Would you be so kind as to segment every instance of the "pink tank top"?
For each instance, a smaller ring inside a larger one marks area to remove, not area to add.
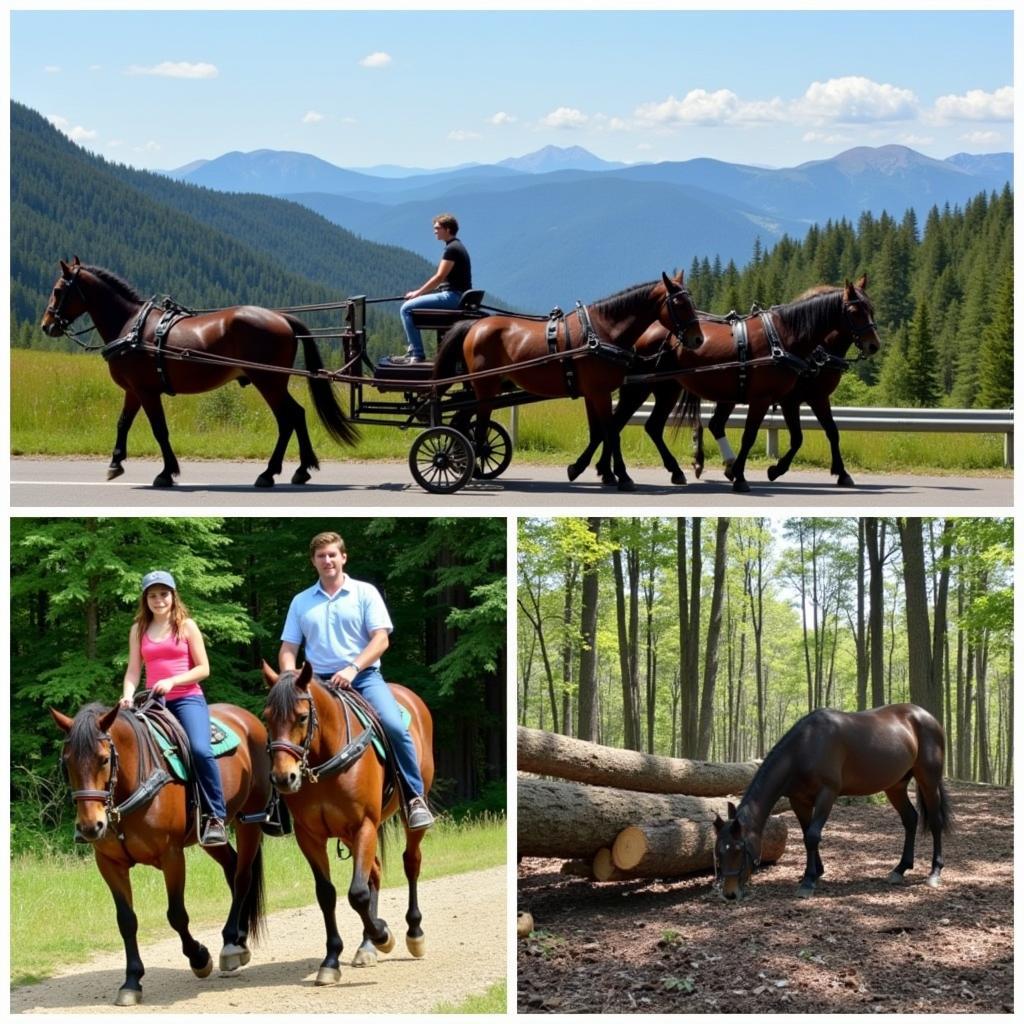
[[[176,639],[173,632],[160,641],[152,641],[144,631],[142,636],[140,648],[145,667],[146,687],[151,689],[156,683],[173,676],[189,671],[194,665],[189,645],[184,636]],[[201,685],[195,682],[187,684],[174,686],[165,697],[168,701],[187,696],[203,695]]]

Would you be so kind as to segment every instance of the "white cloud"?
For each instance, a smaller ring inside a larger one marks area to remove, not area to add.
[[[543,117],[540,122],[543,127],[558,129],[575,129],[584,127],[588,122],[589,118],[578,109],[562,106]]]
[[[988,92],[978,89],[970,90],[962,96],[950,95],[939,97],[935,104],[935,114],[940,120],[951,121],[963,120],[972,121],[1013,121],[1013,86],[1005,86],[993,92]]]
[[[989,145],[998,144],[1003,141],[1003,137],[1001,133],[996,131],[987,131],[979,130],[965,133],[959,138],[968,143],[974,145]]]
[[[88,129],[80,125],[72,126],[68,119],[60,115],[47,115],[47,119],[53,126],[66,135],[74,142],[84,142],[96,140],[98,136],[98,132],[92,129]]]
[[[150,66],[132,65],[127,69],[126,74],[131,75],[140,75],[186,79],[209,79],[218,77],[219,71],[215,65],[203,62],[166,61]]]
[[[802,136],[802,141],[813,143],[842,144],[846,144],[854,141],[852,136],[837,132],[824,132],[813,130],[805,132]]]
[[[367,68],[382,68],[392,64],[392,58],[388,53],[379,51],[370,54],[362,58],[359,62],[360,65]]]
[[[813,82],[807,89],[803,98],[794,104],[795,111],[803,117],[848,124],[912,119],[917,113],[917,98],[912,91],[883,83],[878,83],[861,76],[847,76],[822,82]]]
[[[500,126],[513,123],[518,120],[515,116],[503,111],[498,111],[490,117],[486,119],[489,124],[496,126]]]
[[[761,123],[773,123],[786,118],[785,105],[778,99],[759,101],[742,101],[732,90],[722,89],[711,92],[704,89],[693,89],[680,99],[670,95],[665,101],[644,104],[636,108],[633,115],[643,126],[667,128],[682,126],[714,126],[726,124]]]
[[[481,135],[473,131],[461,129],[456,129],[449,132],[447,136],[449,141],[460,142],[479,140]]]
[[[934,136],[929,136],[908,132],[899,136],[899,142],[903,145],[913,148],[919,148],[933,144],[935,140]]]
[[[307,124],[315,124],[324,120],[325,115],[313,110],[311,110],[306,112],[302,118],[302,123]]]

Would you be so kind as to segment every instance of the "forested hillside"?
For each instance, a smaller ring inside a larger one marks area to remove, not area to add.
[[[845,219],[810,229],[802,242],[785,238],[767,252],[756,246],[749,264],[742,269],[711,258],[695,259],[688,269],[688,283],[699,308],[723,314],[731,309],[746,312],[754,301],[765,305],[788,301],[815,284],[838,284],[866,273],[883,341],[881,356],[857,364],[857,374],[846,376],[834,400],[838,404],[1009,408],[1013,405],[1013,194],[1007,186],[1000,194],[981,194],[961,207],[932,208],[922,228],[912,210],[898,222],[887,214],[863,214],[855,226]]]
[[[39,115],[18,103],[11,103],[11,295],[12,329],[16,343],[53,346],[35,329],[58,271],[57,260],[77,255],[85,262],[108,267],[127,279],[143,294],[170,294],[187,305],[202,308],[244,303],[277,306],[329,301],[360,293],[378,297],[402,294],[430,274],[432,267],[420,257],[399,248],[366,242],[299,205],[263,196],[227,194],[171,181],[165,177],[112,164],[77,147]]]
[[[1011,519],[831,518],[568,518],[520,521],[518,579],[519,723],[613,746],[702,760],[736,761],[763,756],[799,717],[820,706],[852,711],[906,700],[925,706],[946,726],[948,775],[1009,786],[1013,778],[1013,524]]]
[[[438,781],[433,796],[443,806],[488,798],[493,809],[504,808],[506,667],[506,526],[504,518],[475,519],[467,536],[453,530],[450,519],[322,519],[154,517],[137,519],[13,519],[11,527],[11,738],[12,779],[18,819],[37,829],[47,794],[56,793],[58,737],[46,709],[52,705],[70,714],[89,701],[112,703],[119,697],[126,662],[128,630],[138,602],[138,583],[156,565],[174,572],[182,597],[204,634],[212,670],[204,688],[210,700],[236,703],[261,713],[266,691],[259,666],[263,657],[276,666],[281,631],[291,597],[317,580],[308,557],[308,540],[322,529],[341,529],[348,548],[350,574],[380,587],[396,626],[382,664],[386,679],[407,685],[423,697],[434,716]],[[47,814],[65,808],[66,797],[59,793],[47,809]]]

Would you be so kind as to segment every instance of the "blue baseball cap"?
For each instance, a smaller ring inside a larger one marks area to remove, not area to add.
[[[159,584],[166,586],[176,591],[176,584],[174,578],[169,572],[161,570],[157,570],[149,573],[144,576],[141,582],[141,592],[143,593],[150,587]]]

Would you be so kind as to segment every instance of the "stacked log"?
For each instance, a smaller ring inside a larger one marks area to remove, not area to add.
[[[729,801],[737,801],[757,770],[758,762],[724,764],[662,757],[606,747],[532,729],[518,728],[518,768],[554,778],[541,778],[520,774],[518,781],[518,855],[568,858],[562,871],[601,881],[670,877],[707,870],[713,866],[716,814],[726,818]],[[784,852],[787,830],[783,820],[772,816],[763,831],[761,862],[776,861]]]

